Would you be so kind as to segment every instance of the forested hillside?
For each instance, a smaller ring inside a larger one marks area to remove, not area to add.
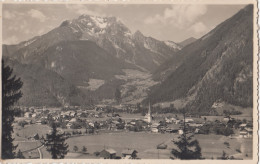
[[[253,21],[253,6],[249,5],[232,17],[219,25],[210,32],[198,40],[184,48],[175,55],[180,57],[174,57],[158,69],[155,73],[155,78],[160,79],[165,79],[161,84],[154,87],[151,91],[149,98],[153,103],[168,101],[172,101],[178,99],[186,99],[188,104],[188,108],[194,111],[198,111],[207,113],[215,101],[220,100],[233,104],[243,106],[252,106],[253,92],[253,65]]]

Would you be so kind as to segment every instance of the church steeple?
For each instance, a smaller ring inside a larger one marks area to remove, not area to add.
[[[147,117],[147,122],[150,123],[152,119],[151,116],[151,111],[150,100],[149,103],[149,107]]]

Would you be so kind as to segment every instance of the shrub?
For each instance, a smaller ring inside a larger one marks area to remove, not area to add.
[[[237,152],[240,153],[241,153],[241,150],[240,149],[236,149]]]
[[[19,121],[18,124],[19,126],[23,127],[28,124],[26,121]]]
[[[101,153],[97,151],[93,153],[95,154],[93,155],[99,156],[100,154]]]
[[[224,142],[224,146],[225,144],[228,148],[230,146],[229,142]]]

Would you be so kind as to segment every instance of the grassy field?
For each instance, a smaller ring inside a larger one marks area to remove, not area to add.
[[[90,136],[86,136],[71,138],[67,140],[69,147],[70,153],[68,157],[73,158],[77,155],[77,158],[97,158],[92,156],[94,151],[100,151],[104,148],[112,148],[117,151],[117,155],[121,156],[121,152],[125,149],[130,148],[136,149],[138,152],[138,157],[144,159],[167,159],[171,156],[170,152],[172,148],[176,148],[176,146],[172,143],[172,139],[175,139],[179,136],[176,134],[167,134],[143,133],[137,133],[133,132],[127,133],[124,132],[120,133],[110,133]],[[202,149],[202,155],[204,158],[211,159],[212,157],[215,159],[222,156],[224,150],[229,156],[233,156],[239,158],[248,159],[252,158],[252,139],[245,139],[231,138],[219,135],[195,135],[195,137],[199,142]],[[78,153],[74,154],[73,147],[76,146],[81,150],[82,146],[86,146],[90,155],[81,155]],[[164,143],[168,145],[167,149],[163,150],[156,149],[156,146],[161,143]],[[223,142],[227,142],[231,145],[228,148]],[[241,153],[237,152],[239,149]]]
[[[15,137],[15,141],[23,141],[27,139],[25,138],[31,137],[36,134],[38,133],[39,137],[43,136],[41,135],[45,136],[47,132],[51,129],[49,126],[45,125],[31,124],[33,125],[25,125],[25,127],[23,128],[17,124],[14,124],[14,133],[12,133],[16,136],[13,137]],[[17,136],[18,133],[19,136]]]
[[[202,153],[205,158],[209,159],[213,157],[215,159],[222,156],[223,151],[225,151],[229,156],[233,156],[237,158],[244,158],[242,159],[252,158],[252,138],[250,139],[248,139],[232,138],[228,137],[219,135],[215,135],[211,134],[212,135],[195,135],[195,137],[199,142],[202,149]],[[228,142],[230,146],[228,148],[224,143],[224,142]],[[236,150],[240,150],[241,152],[242,153],[237,152]],[[246,153],[249,156],[247,157],[246,158]]]
[[[152,150],[156,150],[156,146],[161,143],[165,142],[169,142],[172,138],[177,137],[172,134],[161,134],[147,133],[141,132],[137,133],[133,132],[123,132],[121,133],[109,133],[97,135],[89,136],[76,137],[68,139],[67,142],[69,144],[69,148],[70,152],[74,152],[72,147],[77,146],[81,151],[82,147],[82,146],[86,146],[88,150],[89,153],[92,154],[96,151],[100,151],[105,148],[112,148],[117,151],[117,155],[121,156],[121,152],[125,149],[130,148],[135,149],[139,152],[138,155],[141,158],[154,158],[152,153],[150,156],[149,151]]]

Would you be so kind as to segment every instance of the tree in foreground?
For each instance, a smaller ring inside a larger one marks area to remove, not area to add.
[[[20,149],[19,150],[16,157],[20,159],[24,159],[25,158],[23,154]]]
[[[1,144],[2,150],[2,158],[5,159],[11,159],[15,158],[15,150],[17,146],[16,147],[13,143],[14,138],[13,140],[12,136],[13,130],[13,125],[15,112],[12,106],[22,97],[22,93],[20,89],[21,89],[23,84],[21,80],[14,75],[13,74],[13,70],[9,66],[5,66],[3,59],[2,61],[2,146]]]
[[[84,145],[82,148],[82,152],[85,153],[87,152],[87,149]]]
[[[67,153],[68,151],[68,146],[65,142],[66,138],[65,133],[62,134],[57,131],[57,126],[54,122],[52,125],[52,129],[51,133],[46,135],[46,138],[45,143],[47,151],[51,153],[52,157],[52,159],[63,159]]]
[[[78,147],[76,146],[74,146],[73,149],[76,153],[78,151]]]
[[[225,151],[223,151],[221,158],[222,160],[226,160],[229,159],[229,158]]]
[[[192,134],[188,134],[185,124],[185,111],[183,111],[184,118],[183,122],[184,122],[183,130],[183,134],[180,136],[178,141],[173,141],[175,145],[176,145],[178,149],[172,149],[172,152],[171,152],[176,158],[183,159],[201,159],[202,157],[201,153],[201,149],[197,140],[193,140],[193,136],[194,137]]]

